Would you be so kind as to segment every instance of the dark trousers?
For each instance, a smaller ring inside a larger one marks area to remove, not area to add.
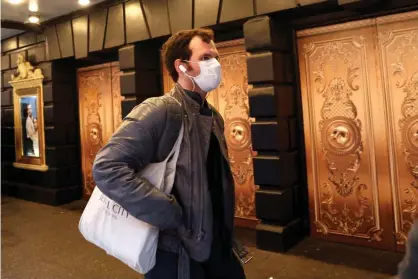
[[[242,266],[240,262],[236,257],[235,254],[230,255],[227,253],[221,256],[218,252],[222,250],[219,246],[219,250],[215,249],[211,255],[208,261],[203,263],[197,262],[191,259],[190,262],[190,279],[246,279],[245,274]],[[152,270],[145,275],[145,279],[177,279],[178,263],[178,256],[177,254],[160,250],[157,250],[156,259],[156,264]]]

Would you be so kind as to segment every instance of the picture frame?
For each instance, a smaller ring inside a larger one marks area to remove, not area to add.
[[[16,73],[12,75],[10,83],[13,88],[15,135],[15,144],[16,160],[13,164],[14,167],[19,168],[38,171],[48,171],[48,166],[46,165],[45,146],[44,118],[43,113],[44,109],[43,102],[43,76],[40,69],[35,69],[30,63],[26,61],[22,55],[18,55],[17,62],[18,67]]]

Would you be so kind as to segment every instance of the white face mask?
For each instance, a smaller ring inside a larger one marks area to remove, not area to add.
[[[222,73],[221,66],[219,62],[216,58],[214,58],[207,60],[198,62],[200,69],[200,73],[198,76],[194,77],[187,75],[205,92],[209,92],[217,88],[221,81],[222,77]]]

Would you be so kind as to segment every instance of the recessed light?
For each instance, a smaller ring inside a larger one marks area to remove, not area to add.
[[[17,5],[23,3],[23,0],[7,0],[8,2],[14,5]]]
[[[38,12],[39,8],[38,4],[38,0],[29,0],[29,11],[34,12]]]
[[[29,20],[30,23],[37,24],[39,23],[40,19],[38,15],[30,15],[28,20]]]
[[[89,5],[90,4],[90,0],[78,0],[78,3],[83,6]]]

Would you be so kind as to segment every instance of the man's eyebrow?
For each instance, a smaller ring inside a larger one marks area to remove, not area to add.
[[[216,57],[219,57],[219,53],[218,53],[214,51],[208,51],[203,53],[199,56],[202,57],[208,55]]]

